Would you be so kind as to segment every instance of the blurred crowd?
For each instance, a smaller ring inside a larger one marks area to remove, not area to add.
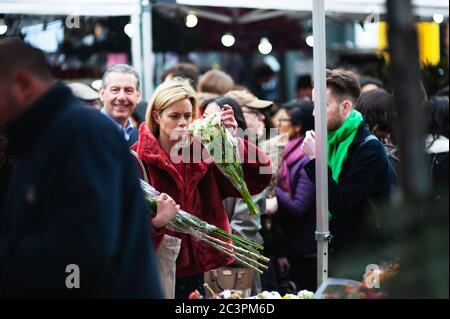
[[[12,40],[0,45],[0,68],[0,296],[69,297],[187,298],[193,290],[204,291],[204,283],[219,280],[222,276],[211,278],[211,271],[245,277],[251,296],[268,289],[288,293],[306,289],[315,291],[317,287],[315,144],[313,81],[310,74],[298,77],[296,99],[282,103],[271,100],[256,88],[248,88],[236,82],[225,71],[213,69],[201,74],[193,63],[178,63],[165,72],[149,101],[142,101],[138,72],[128,65],[113,65],[105,71],[99,91],[82,83],[63,83],[52,77],[42,52],[20,41]],[[378,206],[395,200],[401,178],[402,149],[399,145],[395,96],[378,79],[361,76],[350,70],[327,70],[327,100],[329,222],[333,239],[330,244],[329,275],[346,273],[339,261],[356,244],[369,249],[396,240],[387,230],[387,220],[375,213]],[[177,141],[170,138],[174,130],[186,131],[193,120],[219,112],[224,126],[235,133],[245,153],[255,151],[262,154],[255,163],[243,162],[246,183],[260,212],[258,216],[249,216],[247,207],[236,191],[213,165],[205,163],[174,163],[169,153]],[[180,208],[224,229],[264,245],[264,254],[271,259],[269,269],[261,275],[202,245],[188,236],[170,231],[165,227]],[[447,86],[438,95],[428,97],[424,89],[420,101],[425,113],[426,135],[424,140],[434,197],[437,202],[448,189],[449,103]],[[145,179],[162,193],[153,219],[147,213],[137,178]],[[68,290],[65,284],[65,267],[69,264],[78,264],[81,271],[81,289]],[[269,159],[273,174],[260,174],[259,169],[268,165]],[[175,278],[168,278],[162,268],[174,268]],[[377,263],[386,256],[372,256],[368,263]]]

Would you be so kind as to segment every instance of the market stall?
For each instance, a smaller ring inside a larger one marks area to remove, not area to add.
[[[130,16],[131,23],[134,27],[134,33],[131,39],[131,47],[132,63],[135,68],[140,74],[144,98],[148,98],[153,90],[152,83],[153,73],[152,61],[151,17],[149,1],[131,0],[97,0],[93,1],[87,0],[75,0],[68,3],[55,0],[46,0],[39,2],[28,0],[2,0],[0,3],[0,13],[7,14],[48,15],[59,15],[66,16],[66,24],[69,23],[71,27],[77,27],[77,18],[84,16],[96,16],[100,17],[107,16]],[[141,32],[145,29],[145,33]]]
[[[325,16],[338,16],[359,19],[373,15],[382,15],[386,13],[385,0],[336,0],[332,1],[316,0],[306,0],[302,1],[292,0],[228,0],[224,1],[196,0],[176,0],[177,4],[194,8],[201,6],[253,8],[259,10],[253,18],[268,16],[266,10],[282,10],[306,12],[312,12],[313,20],[314,54],[315,104],[317,105],[315,122],[317,146],[316,196],[317,214],[317,224],[316,237],[318,244],[318,285],[328,278],[328,241],[330,237],[328,229],[328,196],[326,142],[327,138],[326,124],[325,81],[326,53]],[[0,13],[11,14],[46,15],[56,14],[70,17],[85,16],[131,16],[131,22],[134,27],[134,34],[131,38],[132,63],[141,76],[144,99],[149,99],[153,90],[153,69],[151,11],[155,1],[142,0],[74,0],[69,4],[54,0],[43,0],[38,3],[33,0],[0,0]],[[441,0],[415,0],[413,3],[416,16],[425,19],[430,19],[433,15],[438,14],[448,17],[448,2]],[[175,1],[162,1],[174,4]]]
[[[325,80],[326,62],[326,46],[325,19],[326,15],[339,16],[356,19],[363,19],[367,18],[378,19],[386,13],[386,0],[336,0],[332,1],[314,0],[295,1],[291,0],[262,1],[258,0],[231,0],[211,2],[207,0],[176,0],[180,4],[194,6],[237,7],[243,8],[289,10],[312,12],[314,47],[313,59],[314,67],[314,98],[316,107],[315,116],[316,138],[316,203],[317,219],[316,238],[318,245],[317,254],[318,258],[317,277],[319,287],[328,277],[328,243],[332,236],[329,232],[328,221],[328,188],[326,143],[327,139],[326,98],[326,84]],[[415,15],[422,19],[429,19],[437,13],[448,18],[448,2],[444,1],[412,0],[413,4]],[[264,11],[258,14],[263,15]]]

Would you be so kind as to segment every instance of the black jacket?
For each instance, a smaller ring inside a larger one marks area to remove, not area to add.
[[[343,253],[348,249],[360,244],[366,245],[381,244],[384,234],[380,226],[382,222],[372,209],[374,203],[379,204],[388,199],[391,189],[392,172],[388,163],[386,151],[383,144],[377,140],[371,140],[360,146],[363,141],[370,133],[362,123],[359,127],[354,139],[348,150],[348,156],[344,162],[338,183],[333,180],[330,167],[328,170],[328,189],[329,209],[333,216],[330,222],[330,230],[334,238],[331,246],[336,254]],[[315,159],[307,164],[305,168],[310,179],[315,182]]]
[[[126,141],[127,146],[130,147],[135,143],[138,141],[139,132],[138,129],[134,128],[131,132],[130,137],[128,141]]]
[[[6,195],[7,190],[9,186],[10,178],[13,170],[14,164],[13,158],[7,157],[1,162],[0,163],[0,219],[1,217],[3,212],[4,206],[4,202]]]
[[[18,119],[8,126],[7,131],[9,142],[17,158],[16,167],[11,180],[4,217],[0,224],[0,297],[65,298],[79,297],[96,298],[157,298],[161,297],[147,215],[136,172],[127,148],[117,129],[102,115],[81,105],[66,86],[57,83]],[[78,265],[80,273],[80,288],[67,289],[66,279],[73,283],[73,271],[66,267],[72,264]]]

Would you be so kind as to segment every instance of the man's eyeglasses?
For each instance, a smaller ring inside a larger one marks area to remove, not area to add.
[[[286,122],[290,122],[293,120],[286,118],[279,118],[278,121],[279,123]]]

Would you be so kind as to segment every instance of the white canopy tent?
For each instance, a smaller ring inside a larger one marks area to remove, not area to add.
[[[134,27],[134,34],[131,40],[132,64],[140,72],[144,98],[148,100],[153,89],[153,65],[154,61],[152,53],[151,11],[152,7],[149,0],[73,0],[68,3],[57,0],[42,0],[38,2],[34,0],[0,0],[0,13],[7,14],[50,15],[77,16],[131,16],[131,22]],[[313,0],[219,0],[215,1],[205,0],[157,0],[158,5],[172,4],[176,3],[198,11],[200,16],[217,20],[227,23],[232,23],[233,19],[225,15],[209,12],[199,9],[198,6],[211,7],[223,7],[250,8],[255,10],[239,18],[237,23],[248,23],[264,19],[272,18],[288,12],[309,13],[313,11]],[[325,5],[326,15],[346,17],[357,19],[364,18],[372,14],[385,14],[385,0],[326,0]],[[436,14],[441,14],[448,18],[448,4],[446,0],[413,0],[417,16],[429,18]],[[268,11],[266,10],[277,10],[278,12]]]
[[[57,0],[43,0],[38,2],[34,0],[0,0],[0,13],[7,14],[51,15],[59,15],[68,17],[69,21],[77,17],[84,16],[130,16],[132,25],[134,26],[134,33],[131,39],[131,46],[132,62],[135,69],[140,73],[144,99],[148,98],[151,94],[153,88],[152,85],[152,62],[151,19],[149,1],[131,0],[73,0],[68,3]],[[142,30],[146,30],[144,36]],[[145,55],[142,49],[145,48]]]
[[[313,12],[313,0],[219,0],[215,1],[205,0],[175,0],[179,4],[194,6],[232,7],[244,8],[267,9]],[[327,0],[325,3],[325,13],[333,15],[344,15],[364,17],[372,13],[377,13],[384,14],[386,11],[385,4],[385,0]],[[444,0],[412,0],[416,15],[422,17],[430,17],[434,14],[441,14],[445,16],[449,16],[448,7],[449,9],[448,1]]]
[[[328,196],[326,143],[327,137],[326,125],[325,70],[326,66],[325,27],[325,14],[346,16],[360,19],[375,14],[385,14],[385,0],[235,0],[176,0],[179,5],[191,6],[220,7],[251,8],[260,10],[255,14],[268,14],[263,10],[279,10],[303,12],[312,12],[313,20],[314,52],[314,69],[315,89],[314,96],[316,108],[315,126],[316,130],[316,186],[317,226],[316,237],[318,241],[318,284],[320,285],[328,277]],[[151,7],[148,0],[72,0],[70,4],[62,3],[58,0],[42,0],[38,2],[34,0],[0,0],[0,13],[13,14],[48,15],[99,16],[122,16],[129,15],[134,28],[134,34],[132,38],[132,59],[134,67],[141,73],[144,99],[149,99],[153,88],[153,67],[151,17]],[[436,14],[440,14],[448,18],[448,0],[413,0],[416,15],[420,17],[429,18]]]

